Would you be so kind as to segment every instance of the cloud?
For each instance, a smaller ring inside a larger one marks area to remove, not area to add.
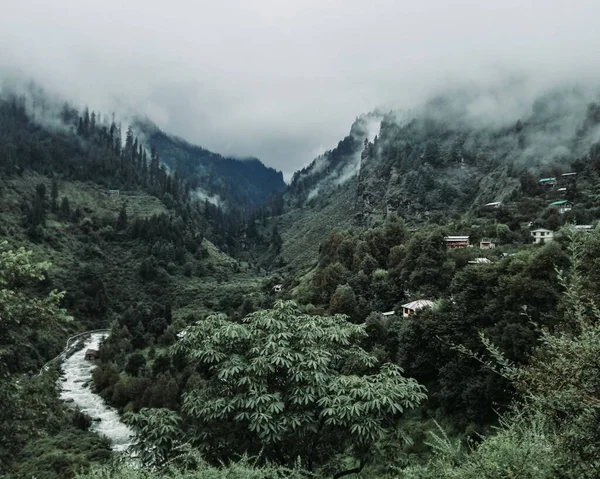
[[[147,115],[168,131],[223,154],[257,157],[288,175],[311,161],[315,152],[334,147],[345,134],[356,116],[377,107],[413,108],[435,92],[473,85],[497,88],[513,81],[522,85],[510,105],[489,95],[471,106],[473,114],[487,119],[496,115],[510,116],[516,108],[529,108],[533,94],[563,82],[591,83],[598,80],[600,47],[597,32],[600,4],[595,0],[507,0],[487,3],[480,0],[423,0],[419,2],[392,0],[287,0],[160,1],[144,0],[90,2],[71,0],[22,0],[4,8],[0,20],[0,71],[19,71],[78,104],[109,112]]]

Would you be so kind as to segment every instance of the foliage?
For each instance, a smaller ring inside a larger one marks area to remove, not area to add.
[[[218,314],[187,328],[186,334],[174,347],[174,353],[183,354],[206,372],[206,384],[183,395],[182,413],[184,417],[186,440],[199,447],[207,457],[218,460],[246,452],[256,454],[262,451],[263,457],[285,464],[293,464],[298,456],[309,469],[323,463],[333,455],[347,451],[363,459],[375,443],[382,440],[394,430],[403,412],[418,405],[425,399],[424,389],[413,380],[404,378],[398,365],[388,364],[378,368],[376,358],[359,347],[357,343],[365,336],[364,326],[348,323],[342,315],[328,317],[303,315],[294,303],[279,301],[272,310],[253,312],[238,324]],[[146,446],[150,450],[155,449],[151,444]]]
[[[90,439],[88,433],[70,426],[68,418],[58,400],[57,371],[51,370],[44,374],[29,377],[22,374],[33,365],[24,359],[28,356],[26,347],[31,339],[31,331],[35,330],[40,339],[52,335],[52,331],[62,323],[71,319],[58,304],[65,294],[53,291],[45,295],[37,295],[33,292],[36,284],[45,279],[49,266],[46,262],[38,263],[32,262],[32,253],[22,248],[15,250],[8,249],[4,241],[0,246],[0,404],[0,473],[11,471],[8,477],[29,477],[42,474],[46,477],[69,477],[92,460],[104,459],[108,453],[107,444],[88,445],[77,451],[79,438]],[[80,419],[73,418],[74,424],[88,428]],[[48,439],[47,435],[56,435],[56,441]],[[20,357],[22,361],[14,361],[14,357]]]
[[[309,476],[300,469],[296,468],[292,469],[268,464],[260,466],[245,455],[239,461],[216,467],[208,464],[196,456],[190,458],[194,467],[187,471],[175,466],[159,472],[150,471],[146,469],[134,468],[125,464],[118,464],[111,466],[93,469],[89,472],[78,475],[76,479],[158,479],[164,477],[170,477],[174,479],[302,479]]]

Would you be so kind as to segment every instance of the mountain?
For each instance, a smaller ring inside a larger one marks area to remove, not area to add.
[[[476,93],[461,91],[435,97],[419,108],[406,112],[373,113],[357,118],[349,134],[333,149],[318,157],[308,166],[294,175],[285,196],[286,211],[280,220],[284,259],[290,264],[307,264],[314,260],[318,247],[332,231],[355,227],[363,228],[380,223],[389,213],[396,213],[414,226],[426,221],[472,212],[491,202],[513,205],[517,212],[535,217],[522,199],[539,188],[537,178],[553,177],[583,166],[595,153],[600,137],[600,109],[593,94],[572,88],[554,90],[539,96],[526,108],[521,108],[513,114],[482,112],[482,98]],[[536,208],[540,213],[546,207],[545,203]]]
[[[255,211],[275,196],[286,189],[282,173],[264,165],[256,158],[241,159],[226,157],[190,143],[178,137],[169,135],[148,120],[137,120],[134,125],[134,129],[147,144],[156,150],[163,163],[190,182],[193,192],[199,198],[230,209],[235,208],[250,212]]]

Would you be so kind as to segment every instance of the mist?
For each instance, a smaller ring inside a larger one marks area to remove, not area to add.
[[[148,116],[164,130],[227,156],[256,156],[269,166],[282,170],[287,177],[344,138],[356,116],[376,108],[409,111],[445,91],[469,92],[468,119],[485,124],[507,122],[531,112],[536,96],[564,84],[593,89],[598,84],[600,44],[596,28],[600,12],[600,1],[510,1],[499,2],[426,0],[421,2],[338,0],[319,2],[315,0],[282,2],[272,0],[207,2],[107,1],[94,2],[27,0],[5,7],[0,18],[0,74],[36,80],[41,86],[78,105],[127,118],[135,115]]]

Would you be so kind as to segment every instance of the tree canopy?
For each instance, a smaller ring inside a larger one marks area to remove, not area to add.
[[[273,309],[255,312],[235,323],[223,315],[214,315],[187,328],[184,337],[173,347],[176,354],[182,354],[206,373],[203,385],[184,394],[182,410],[186,430],[182,437],[202,450],[206,457],[216,460],[243,453],[258,454],[284,465],[291,465],[299,458],[308,469],[322,464],[336,454],[349,453],[364,461],[370,455],[375,444],[392,434],[397,434],[398,420],[404,412],[419,405],[426,397],[424,388],[413,379],[405,378],[400,367],[393,364],[379,365],[377,359],[358,345],[366,335],[365,326],[349,323],[344,315],[322,316],[304,314],[292,301],[278,301]]]

